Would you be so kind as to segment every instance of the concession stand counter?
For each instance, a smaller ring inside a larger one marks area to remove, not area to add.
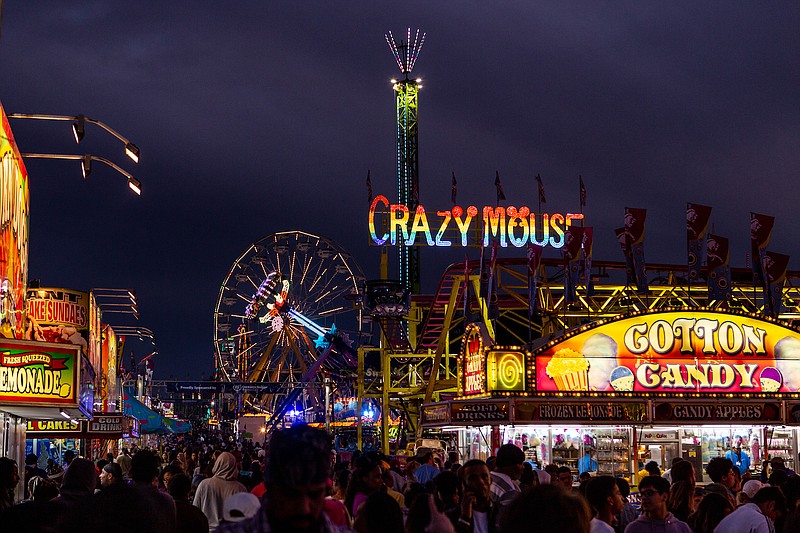
[[[636,483],[636,474],[652,459],[665,471],[677,455],[695,463],[699,481],[710,482],[703,469],[711,458],[734,453],[737,446],[750,460],[749,470],[759,472],[766,459],[780,455],[793,470],[797,465],[796,426],[800,425],[800,332],[786,324],[760,316],[699,309],[678,309],[655,312],[630,314],[588,324],[528,348],[492,345],[483,328],[471,324],[465,331],[459,360],[458,396],[451,401],[423,405],[421,416],[422,427],[456,434],[462,457],[487,459],[502,444],[510,442],[519,446],[538,469],[552,463],[571,468],[575,476],[588,466],[594,475],[615,475]]]

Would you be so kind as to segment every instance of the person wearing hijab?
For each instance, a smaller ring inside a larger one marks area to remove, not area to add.
[[[247,491],[246,487],[241,483],[237,481],[238,475],[237,462],[235,456],[228,452],[222,452],[215,461],[212,472],[212,477],[202,480],[198,486],[192,504],[201,509],[208,519],[210,533],[215,531],[223,517],[223,505],[225,500],[233,494]]]

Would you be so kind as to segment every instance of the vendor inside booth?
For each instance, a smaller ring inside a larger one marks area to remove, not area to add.
[[[704,469],[712,457],[727,456],[741,472],[760,473],[772,457],[782,457],[787,467],[795,470],[798,450],[795,426],[800,423],[800,333],[788,325],[772,319],[737,312],[686,309],[624,315],[584,325],[527,348],[492,345],[484,327],[474,324],[466,328],[459,360],[458,396],[452,401],[423,405],[422,426],[456,434],[463,457],[486,459],[504,442],[518,445],[535,469],[551,464],[570,467],[576,480],[579,472],[624,477],[635,485],[645,464],[654,461],[663,473],[677,456],[693,462],[698,482],[711,482]]]

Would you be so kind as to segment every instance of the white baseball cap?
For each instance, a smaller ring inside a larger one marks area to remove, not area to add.
[[[225,521],[236,522],[244,520],[253,516],[258,512],[261,506],[260,500],[254,495],[248,492],[240,492],[230,496],[224,501],[223,508],[223,517]]]

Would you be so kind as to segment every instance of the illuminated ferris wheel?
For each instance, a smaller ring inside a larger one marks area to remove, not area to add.
[[[288,231],[269,235],[252,244],[233,264],[220,289],[214,315],[216,363],[219,376],[223,381],[279,384],[313,383],[306,391],[307,403],[317,404],[322,401],[320,383],[323,374],[336,378],[355,374],[356,348],[362,341],[359,290],[364,288],[364,275],[349,253],[331,240],[300,231]],[[250,397],[250,403],[272,410],[286,394],[285,390],[279,393]]]

